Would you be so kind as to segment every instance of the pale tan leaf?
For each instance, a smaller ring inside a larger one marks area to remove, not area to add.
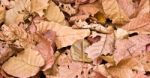
[[[143,14],[142,16],[139,16],[135,18],[131,19],[131,21],[127,24],[122,27],[124,29],[130,31],[135,31],[141,33],[146,33],[147,31],[147,34],[150,30],[150,14],[149,13],[145,13],[147,14]]]
[[[39,71],[40,67],[44,65],[44,60],[40,54],[38,53],[39,52],[33,49],[32,50],[30,46],[29,48],[28,48],[24,51],[20,53],[16,56],[14,56],[11,58],[6,62],[2,65],[2,68],[7,74],[17,77],[25,78],[30,77],[36,75]]]
[[[50,1],[48,8],[46,11],[45,16],[49,21],[52,21],[60,23],[60,22],[64,21],[65,18],[63,14],[60,10],[59,8],[54,2]]]
[[[50,77],[57,78],[73,78],[77,77],[80,78],[84,78],[82,77],[88,78],[89,74],[88,76],[88,73],[92,66],[90,64],[86,64],[85,62],[85,64],[81,62],[77,62],[72,60],[70,55],[70,51],[69,51],[62,53],[58,58],[56,62],[57,64],[57,70],[59,72],[55,75],[50,75]],[[65,75],[64,73],[65,71]]]
[[[119,62],[116,66],[112,66],[108,68],[107,69],[108,73],[112,75],[112,77],[117,78],[133,78],[134,74],[132,70],[134,69],[135,70],[143,71],[143,67],[140,62],[136,59],[131,57],[132,58],[125,58]]]
[[[112,20],[112,23],[119,24],[124,24],[128,22],[129,20],[129,18],[128,17],[120,7],[117,2],[117,0],[102,0],[102,5],[105,13],[108,18]]]
[[[29,11],[30,9],[30,0],[15,0],[15,5],[11,10],[10,8],[7,12],[6,10],[5,23],[9,25],[10,24],[12,24],[18,22],[17,20],[16,22],[16,18],[18,17],[19,12],[22,12],[23,10],[26,11],[24,10]],[[11,17],[11,18],[10,19],[10,17]]]
[[[73,60],[81,61],[86,62],[91,62],[92,60],[91,59],[87,57],[87,55],[84,51],[85,48],[89,46],[89,43],[85,40],[79,40],[75,42],[71,47],[71,55]]]
[[[48,5],[48,1],[50,0],[31,0],[31,10],[32,12],[36,12],[41,16],[45,15],[44,14],[43,10],[46,9],[47,9]]]
[[[4,7],[0,6],[0,25],[4,20],[5,16],[5,12],[6,12]]]
[[[56,32],[56,40],[55,40],[57,48],[67,47],[67,46],[71,45],[76,41],[80,39],[84,39],[86,37],[90,34],[90,30],[88,29],[73,29],[70,27],[58,24],[59,23],[52,22],[48,22],[44,21],[46,22],[42,22],[38,24],[37,25],[37,31],[42,31],[43,32],[47,30],[51,30]]]
[[[94,59],[98,57],[103,54],[105,55],[108,54],[112,54],[113,50],[114,39],[114,35],[112,34],[107,35],[103,34],[100,34],[100,39],[101,37],[100,41],[99,41],[96,43],[94,43],[90,46],[85,49],[85,51],[88,55],[88,57]]]

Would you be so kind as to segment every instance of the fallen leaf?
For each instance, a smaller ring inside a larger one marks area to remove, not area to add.
[[[113,34],[106,35],[104,34],[100,34],[101,39],[99,39],[101,40],[96,43],[94,43],[90,46],[85,49],[85,51],[88,55],[88,57],[94,59],[98,57],[103,54],[105,55],[110,54],[112,54],[113,50],[114,36]]]
[[[139,62],[137,62],[139,61],[134,58],[126,58],[122,60],[116,65],[118,66],[113,66],[106,69],[108,72],[108,73],[112,75],[112,77],[117,78],[133,78],[134,75],[132,69],[136,69],[134,67],[140,68],[138,69],[141,70],[143,69],[141,65]]]
[[[29,11],[30,9],[29,10],[30,6],[30,0],[15,0],[15,6],[13,8],[6,11],[5,22],[5,24],[10,25],[8,24],[13,24],[19,21],[16,21],[17,16],[18,17],[20,11],[20,13],[24,10],[25,11]],[[10,19],[10,17],[11,17],[11,18]]]
[[[44,67],[43,66],[43,71],[47,71],[46,70],[51,68],[54,63],[54,51],[52,47],[52,41],[50,40],[49,42],[48,39],[44,38],[44,37],[39,35],[39,39],[40,39],[37,45],[36,46],[37,49],[44,59],[46,63]]]
[[[128,17],[132,17],[130,16],[135,13],[136,9],[133,2],[131,1],[133,0],[117,0],[120,7],[122,8],[126,15],[128,15]]]
[[[59,49],[65,47],[66,47],[73,44],[74,42],[80,39],[84,39],[86,37],[90,34],[90,30],[88,29],[73,29],[70,27],[58,24],[59,23],[52,22],[48,22],[44,21],[46,22],[42,22],[38,24],[37,25],[37,31],[39,31],[43,32],[47,30],[51,30],[56,32],[56,40],[55,40],[57,48]]]
[[[8,58],[9,60],[9,56],[10,57],[16,52],[12,50],[8,44],[4,42],[0,42],[0,64],[4,63]]]
[[[89,43],[85,40],[79,40],[75,42],[71,47],[71,55],[73,60],[81,61],[86,62],[91,62],[92,60],[91,59],[87,57],[87,55],[84,51],[85,48],[89,46]]]
[[[52,21],[60,23],[60,22],[64,21],[65,18],[63,14],[60,10],[58,6],[52,1],[50,1],[49,5],[46,11],[45,16],[49,21]]]
[[[31,0],[31,11],[34,12],[38,13],[40,16],[43,16],[44,14],[43,10],[46,9],[47,9],[48,5],[48,1],[50,0]]]
[[[41,66],[42,67],[44,64],[44,60],[40,54],[39,55],[38,51],[35,50],[30,47],[28,48],[26,48],[25,51],[18,53],[17,56],[14,56],[12,57],[6,62],[2,65],[2,68],[6,73],[16,77],[30,77],[36,75],[39,71]]]
[[[6,12],[4,7],[0,6],[0,25],[4,20],[5,16],[5,12]]]
[[[129,56],[137,56],[141,54],[146,51],[146,45],[150,43],[150,39],[149,41],[150,37],[147,35],[135,35],[137,36],[129,37],[129,39],[116,40],[115,47],[116,48],[113,55],[116,62],[118,63],[120,60]]]
[[[145,14],[146,13],[150,13],[149,1],[147,0],[141,0],[139,6],[138,10],[137,8],[138,12],[138,16],[141,16]]]
[[[73,78],[77,77],[81,78],[85,77],[86,78],[88,77],[88,72],[92,66],[88,64],[85,64],[81,62],[77,62],[72,60],[70,55],[70,51],[66,51],[68,52],[63,53],[59,56],[57,60],[57,63],[58,67],[57,65],[58,69],[57,67],[58,73],[55,75],[50,75],[50,77],[57,78]],[[65,71],[66,74],[64,74]]]
[[[102,0],[102,4],[106,17],[107,17],[112,20],[112,23],[119,24],[124,24],[128,22],[129,20],[129,18],[128,17],[120,7],[117,1],[118,0]]]
[[[141,33],[147,33],[145,32],[149,33],[150,27],[150,14],[148,13],[146,14],[142,15],[144,16],[139,16],[135,18],[131,19],[131,21],[127,24],[122,27],[124,29],[129,31],[133,31]]]

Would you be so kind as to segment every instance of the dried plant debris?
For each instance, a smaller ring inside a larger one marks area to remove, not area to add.
[[[150,0],[0,0],[0,78],[150,78],[149,74],[150,70]]]

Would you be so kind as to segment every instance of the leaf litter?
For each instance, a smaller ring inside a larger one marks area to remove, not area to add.
[[[150,0],[0,0],[0,78],[65,78],[150,78],[150,18]]]

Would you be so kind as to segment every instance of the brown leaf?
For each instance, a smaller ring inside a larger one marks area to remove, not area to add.
[[[108,68],[107,69],[108,73],[112,75],[112,77],[117,78],[133,78],[134,74],[132,70],[132,69],[136,69],[137,67],[138,70],[142,70],[143,68],[140,63],[139,63],[137,59],[133,58],[126,58],[122,60],[116,65],[118,66],[112,66]]]
[[[74,78],[78,77],[79,78],[84,78],[82,77],[87,78],[88,76],[88,72],[92,66],[89,64],[85,64],[81,62],[77,62],[72,60],[70,55],[70,51],[68,50],[66,51],[60,55],[56,61],[57,65],[56,63],[57,67],[57,71],[59,72],[55,75],[49,75],[50,78],[52,77],[55,78]],[[65,75],[64,73],[65,71]]]
[[[5,12],[6,12],[4,7],[0,6],[0,25],[4,20],[5,16]]]
[[[117,0],[102,0],[102,4],[104,11],[106,15],[106,16],[112,20],[112,23],[119,24],[124,24],[128,22],[129,20],[129,18],[128,17],[120,7],[117,2]]]
[[[136,9],[133,2],[131,1],[133,0],[117,0],[120,7],[122,8],[126,15],[128,15],[129,18],[132,14],[134,14]]]
[[[2,68],[6,73],[16,77],[30,77],[35,75],[39,72],[40,66],[41,68],[44,64],[44,60],[40,54],[39,55],[38,51],[33,49],[33,47],[29,46],[31,47],[26,48],[25,51],[24,51],[20,53],[16,55],[18,56],[14,56],[11,58],[6,62],[2,65]]]
[[[103,54],[105,55],[108,54],[112,54],[113,50],[114,36],[113,34],[106,35],[104,34],[100,34],[101,39],[99,39],[101,40],[96,43],[94,43],[90,46],[85,49],[85,51],[88,55],[88,57],[94,59]]]
[[[36,12],[41,16],[45,15],[44,14],[43,10],[46,9],[47,9],[48,5],[48,0],[31,0],[31,10],[32,12]]]
[[[87,57],[87,55],[84,51],[85,48],[89,46],[89,43],[85,40],[79,40],[75,42],[71,47],[71,53],[70,53],[72,57],[73,60],[81,61],[86,62],[91,62],[92,60],[91,59]]]
[[[53,56],[54,51],[52,47],[52,40],[47,41],[49,40],[47,39],[46,39],[42,36],[39,35],[39,39],[40,39],[37,45],[36,44],[36,48],[40,53],[44,59],[46,63],[44,67],[43,66],[43,71],[47,70],[47,69],[51,68],[54,62],[54,54]]]
[[[122,27],[124,29],[130,31],[135,31],[141,33],[147,33],[145,32],[149,33],[150,29],[150,14],[148,13],[146,14],[145,14],[141,16],[139,16],[135,18],[131,19],[131,21],[127,24]]]
[[[30,0],[15,0],[15,6],[13,8],[6,11],[5,22],[5,24],[10,25],[8,24],[13,24],[17,22],[17,23],[20,21],[16,21],[16,19],[20,13],[24,10],[25,11],[29,11],[30,4]],[[10,19],[10,17],[11,17],[11,18]]]
[[[115,48],[116,48],[113,55],[114,55],[114,58],[116,62],[118,62],[122,59],[129,56],[136,56],[141,54],[146,51],[146,44],[147,46],[150,42],[150,38],[149,35],[135,35],[137,36],[129,37],[129,39],[116,40]]]
[[[45,17],[50,21],[59,22],[57,23],[63,22],[65,18],[63,14],[60,10],[58,6],[52,1],[51,0],[45,14]],[[40,1],[41,0],[39,0],[39,1]]]
[[[0,42],[0,64],[2,64],[4,62],[16,52],[12,50],[8,44],[4,42]]]
[[[70,27],[58,24],[59,23],[52,22],[48,22],[44,21],[46,22],[42,22],[38,24],[37,25],[37,31],[42,31],[43,32],[47,30],[51,30],[56,32],[56,36],[57,36],[55,41],[56,43],[57,48],[59,48],[59,49],[63,47],[66,47],[73,44],[74,42],[80,39],[84,39],[86,37],[90,34],[90,30],[88,29],[73,29]]]

